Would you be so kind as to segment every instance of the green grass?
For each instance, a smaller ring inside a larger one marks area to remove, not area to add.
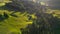
[[[27,14],[28,15],[30,15],[26,12],[23,13],[19,12],[13,13],[18,17],[16,17],[9,15],[15,11],[10,11],[6,9],[7,10],[3,10],[7,7],[3,7],[3,9],[0,5],[1,9],[0,7],[0,14],[3,15],[5,14],[3,14],[4,12],[8,14],[9,18],[5,19],[4,20],[0,22],[0,34],[11,34],[13,31],[15,34],[19,33],[18,32],[20,33],[20,31],[21,33],[20,28],[24,28],[25,27],[29,24],[32,24],[33,21],[32,20],[28,20]],[[35,18],[37,18],[33,15],[35,14],[31,14],[32,17]],[[18,33],[16,33],[16,32],[17,32]]]
[[[56,17],[60,18],[60,10],[56,10],[48,9],[46,13],[51,14],[53,14],[54,17]]]

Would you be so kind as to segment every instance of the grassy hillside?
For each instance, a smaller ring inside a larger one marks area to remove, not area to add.
[[[5,2],[2,3],[0,3],[0,34],[21,34],[21,30],[20,30],[21,28],[25,28],[28,24],[32,24],[33,23],[33,19],[36,19],[37,17],[35,16],[35,14],[29,14],[29,13],[27,13],[27,11],[24,12],[22,13],[21,11],[17,11],[15,12],[15,10],[12,10],[12,8],[9,8],[9,7],[5,6]],[[53,16],[56,16],[60,18],[60,10],[49,10],[47,11],[48,14],[53,14]],[[34,7],[35,8],[35,7]],[[36,8],[37,8],[37,7]],[[39,8],[38,8],[39,9]],[[50,11],[50,12],[49,12]],[[52,12],[51,11],[52,11]],[[31,17],[30,17],[31,16]],[[31,18],[31,19],[30,19]]]
[[[10,11],[10,8],[8,11],[8,9],[3,2],[2,4],[1,2],[0,7],[0,16],[1,14],[0,19],[0,34],[10,34],[14,33],[17,34],[21,32],[20,29],[20,28],[24,28],[25,27],[29,24],[32,24],[33,21],[31,19],[30,21],[28,16],[29,14],[26,12],[22,13],[18,11],[16,13],[12,13],[15,11]],[[32,16],[32,18],[35,18],[34,14],[33,14],[29,15]],[[5,13],[6,15],[7,16],[4,15]]]

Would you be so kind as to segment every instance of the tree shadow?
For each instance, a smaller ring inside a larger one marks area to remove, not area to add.
[[[5,15],[0,14],[0,22],[6,20],[4,19],[8,19],[9,18],[8,14],[4,12],[3,14]]]
[[[39,3],[35,3],[31,1],[23,1],[19,3],[14,2],[10,3],[6,3],[5,8],[6,6],[5,10],[7,10],[11,11],[24,13],[25,12],[29,12],[27,13],[31,14],[41,11],[40,8],[41,10],[41,4]]]
[[[41,15],[38,19],[34,20],[32,24],[27,24],[29,25],[25,28],[20,29],[22,30],[22,34],[44,34],[42,33],[46,34],[50,33],[48,34],[54,34],[52,33],[58,34],[56,33],[60,34],[59,30],[60,32],[60,23],[59,25],[60,21],[60,18],[56,17],[52,17],[54,16],[51,14],[44,14],[44,17],[47,19],[44,19],[48,21],[48,25],[47,26],[43,18],[42,17]]]

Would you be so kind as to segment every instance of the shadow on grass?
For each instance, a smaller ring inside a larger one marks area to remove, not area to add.
[[[4,12],[3,14],[5,15],[1,15],[0,13],[0,22],[6,20],[4,19],[8,19],[10,17]]]

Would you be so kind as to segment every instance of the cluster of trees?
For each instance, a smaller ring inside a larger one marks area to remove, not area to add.
[[[15,11],[19,10],[17,11],[25,12],[25,11],[32,14],[32,13],[36,13],[36,12],[40,11],[41,7],[41,4],[39,3],[34,3],[33,1],[29,1],[25,0],[27,1],[17,0],[12,0],[12,2],[11,3],[7,3],[6,6],[10,8],[15,10]]]
[[[21,28],[22,34],[57,34],[57,33],[60,34],[59,32],[60,30],[59,27],[60,27],[60,24],[59,24],[60,23],[60,19],[58,17],[54,17],[52,14],[44,14],[45,15],[44,17],[41,16],[33,21],[33,24],[28,24],[28,26],[26,28],[23,29],[23,28]],[[55,29],[58,29],[58,30]],[[41,15],[41,14],[40,14]],[[59,30],[59,31],[58,31]]]

